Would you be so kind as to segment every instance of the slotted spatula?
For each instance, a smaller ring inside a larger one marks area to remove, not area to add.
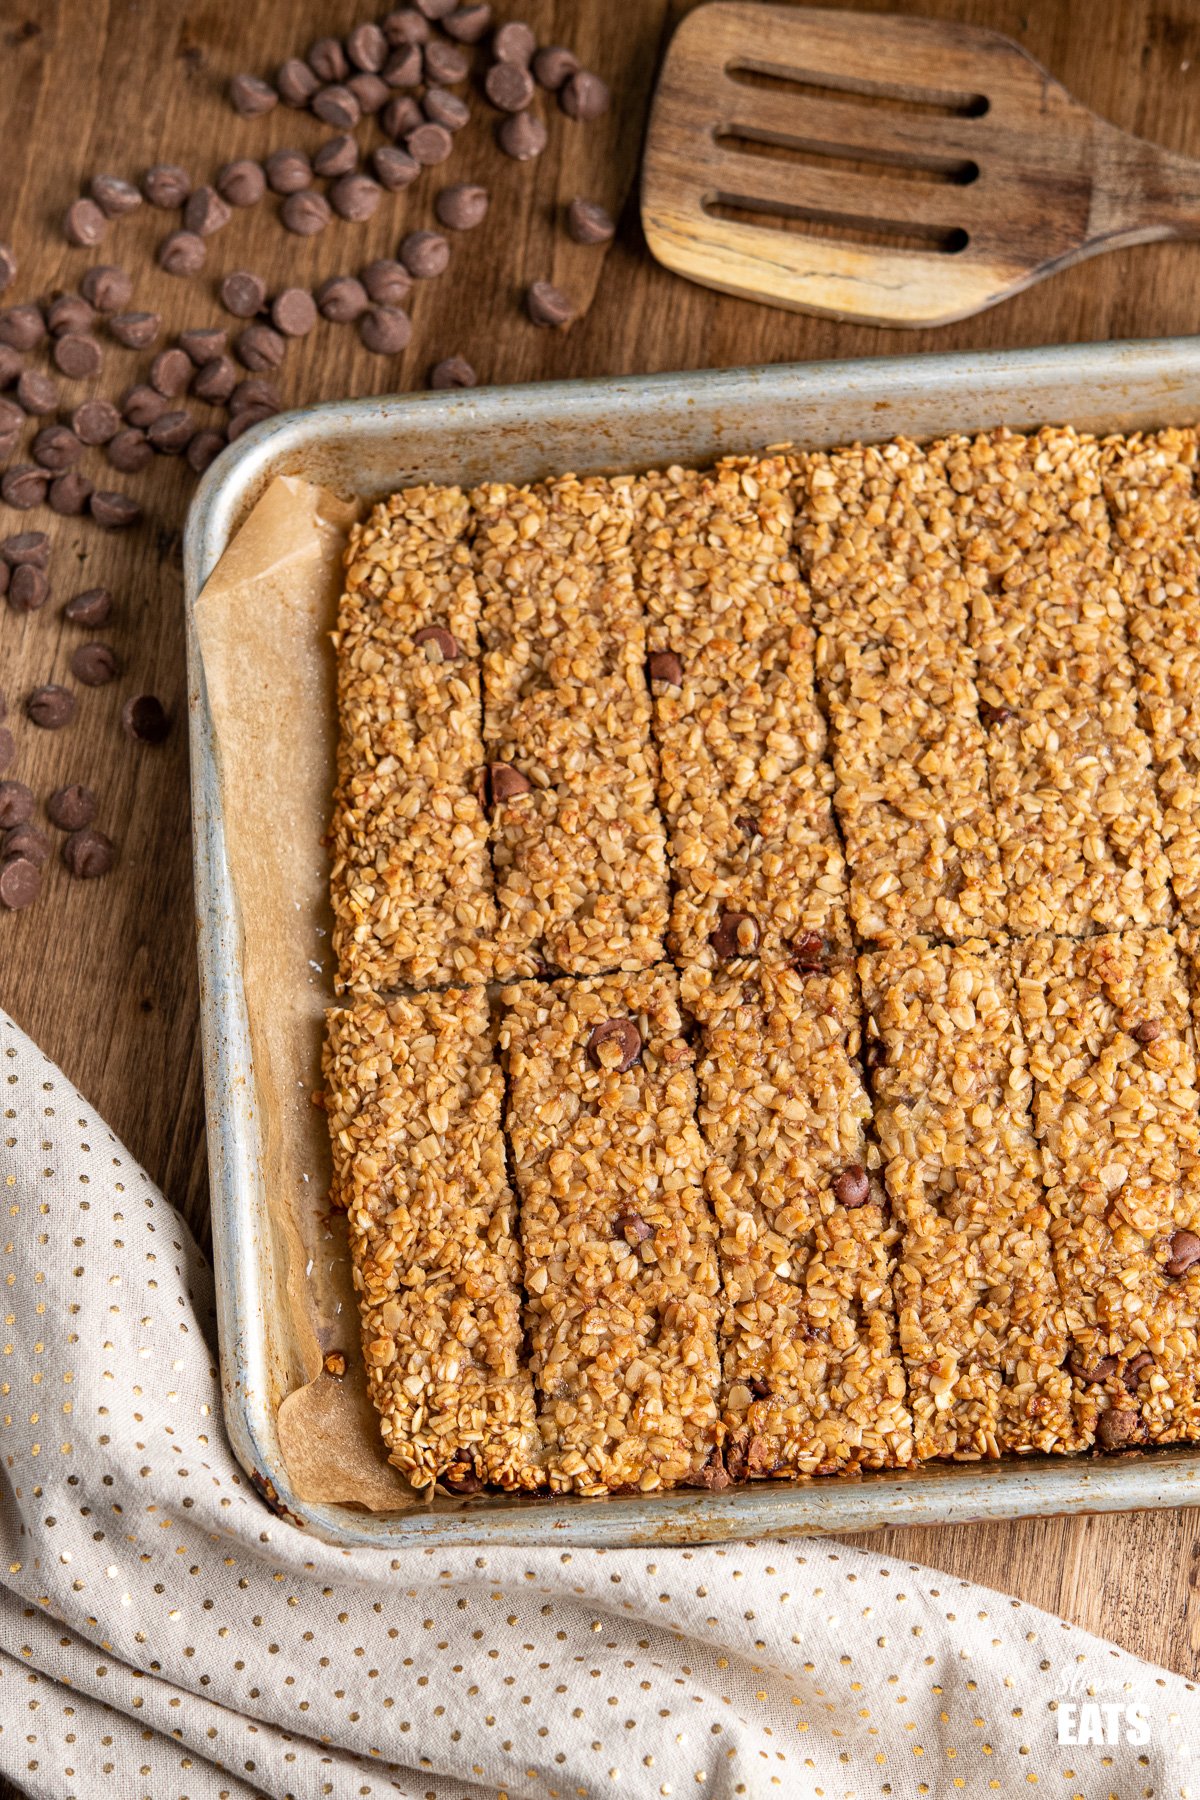
[[[1200,165],[1112,127],[1078,102],[1014,42],[986,29],[916,18],[717,0],[687,15],[671,41],[654,100],[643,166],[641,216],[651,251],[665,266],[707,286],[796,309],[877,324],[917,327],[947,323],[984,309],[1047,274],[1104,249],[1163,238],[1200,235]]]

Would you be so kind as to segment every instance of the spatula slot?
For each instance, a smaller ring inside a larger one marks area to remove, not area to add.
[[[837,213],[799,203],[790,206],[778,201],[766,203],[749,195],[720,191],[706,196],[700,204],[709,217],[775,229],[795,235],[856,246],[882,246],[895,251],[912,251],[957,256],[969,246],[969,233],[961,227],[942,227],[930,224]]]
[[[846,75],[820,73],[745,57],[725,64],[724,73],[729,80],[742,86],[815,98],[835,95],[853,105],[920,110],[957,118],[983,118],[991,108],[989,98],[982,93],[954,92],[921,87],[901,82],[880,82]]]
[[[883,166],[889,178],[959,186],[969,185],[980,178],[979,164],[969,159],[951,159],[872,149],[868,146],[848,147],[808,138],[798,133],[794,136],[740,122],[714,135],[718,147],[802,166],[816,166],[873,175]]]

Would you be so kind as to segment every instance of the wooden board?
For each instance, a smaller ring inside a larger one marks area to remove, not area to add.
[[[645,252],[629,202],[618,241],[601,266],[589,314],[563,337],[534,330],[514,310],[520,283],[549,272],[568,286],[581,281],[580,252],[550,231],[553,204],[576,190],[610,194],[630,178],[652,69],[666,30],[687,8],[661,0],[529,0],[520,8],[544,41],[574,42],[627,100],[618,160],[606,160],[603,135],[552,133],[552,149],[535,170],[506,167],[480,142],[449,167],[486,170],[495,195],[491,223],[457,248],[452,273],[417,297],[413,348],[397,367],[367,356],[347,328],[323,327],[288,359],[282,386],[290,401],[421,384],[428,364],[453,351],[469,356],[485,380],[504,380],[1194,331],[1200,248],[1168,243],[1115,253],[1054,278],[970,322],[916,335],[844,326],[727,298],[667,275]],[[90,781],[121,847],[121,865],[104,884],[74,885],[56,869],[39,905],[0,920],[0,1001],[77,1082],[202,1235],[206,1204],[184,731],[159,752],[130,750],[117,725],[120,696],[139,688],[160,692],[178,715],[185,699],[178,537],[190,484],[178,466],[162,463],[127,484],[151,497],[152,529],[126,543],[104,538],[85,524],[57,524],[53,567],[61,593],[109,579],[122,605],[112,639],[130,666],[117,690],[94,691],[67,732],[22,736],[17,772],[43,794],[67,779]],[[57,222],[87,172],[131,172],[168,156],[205,175],[233,154],[320,141],[314,122],[290,113],[259,122],[234,120],[219,94],[230,72],[269,65],[360,16],[353,0],[142,1],[134,15],[125,0],[0,0],[0,236],[13,236],[25,265],[19,291],[74,285],[88,257],[63,246]],[[868,1540],[883,1558],[925,1561],[1054,1609],[1188,1675],[1200,1675],[1200,1518],[1186,1513],[878,1533]],[[1200,154],[1200,10],[1189,0],[1067,0],[1032,8],[1017,0],[922,0],[921,12],[988,25],[1015,37],[1089,107],[1184,154]],[[213,249],[212,268],[255,266],[272,285],[359,264],[392,248],[403,230],[428,222],[432,185],[383,209],[367,228],[339,225],[307,247],[285,237],[266,208],[237,220]],[[22,620],[0,605],[0,685],[10,700],[64,670],[74,640],[53,607]],[[186,287],[152,271],[145,259],[164,222],[146,215],[115,230],[106,249],[138,271],[138,304],[161,306],[174,326],[218,319],[209,277]]]

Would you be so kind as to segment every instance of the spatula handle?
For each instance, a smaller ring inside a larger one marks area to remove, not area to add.
[[[1200,161],[1180,155],[1096,120],[1096,171],[1088,230],[1089,254],[1095,250],[1170,238],[1200,237]]]

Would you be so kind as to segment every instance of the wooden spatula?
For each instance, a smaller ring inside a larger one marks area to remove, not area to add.
[[[654,100],[643,167],[641,216],[652,253],[668,268],[724,291],[806,311],[879,324],[916,327],[946,323],[984,309],[1047,274],[1103,249],[1168,237],[1200,235],[1200,165],[1118,130],[1078,103],[1013,41],[985,29],[915,18],[717,0],[687,15],[672,39]]]

